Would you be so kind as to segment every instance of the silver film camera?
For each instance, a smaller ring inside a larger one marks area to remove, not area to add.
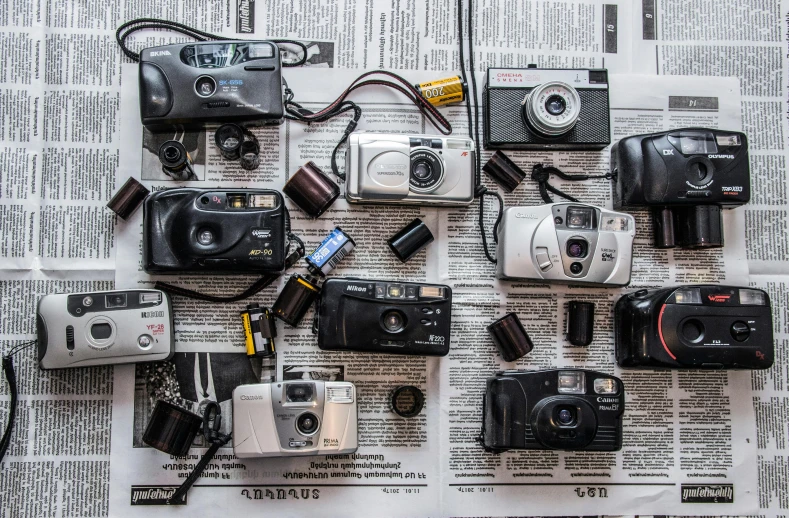
[[[158,290],[133,289],[127,290],[71,294],[58,294],[46,295],[39,300],[37,311],[37,336],[39,365],[43,369],[50,369],[167,360],[174,354],[174,344],[171,302],[167,294]]]
[[[473,166],[475,158],[473,141],[467,138],[358,132],[353,132],[349,138],[349,147],[346,156],[346,199],[352,203],[381,203],[392,204],[462,206],[470,204],[474,198],[475,179]]]
[[[538,206],[516,207],[505,210],[498,232],[497,265],[498,278],[510,278],[560,282],[623,286],[630,283],[633,241],[635,234],[635,221],[632,216],[589,205],[577,203],[556,203]]]
[[[233,391],[233,446],[235,455],[240,458],[323,455],[354,453],[357,448],[357,402],[355,386],[349,382],[298,381],[265,384],[241,385]]]

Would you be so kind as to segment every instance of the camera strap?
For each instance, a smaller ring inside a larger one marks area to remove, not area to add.
[[[551,173],[566,181],[584,181],[594,179],[610,179],[614,177],[610,172],[602,175],[570,174],[565,173],[557,168],[552,166],[544,166],[541,164],[535,164],[532,169],[531,178],[538,183],[540,194],[545,203],[553,203],[553,199],[550,197],[549,192],[573,202],[578,202],[580,201],[548,183]]]
[[[2,368],[7,384],[8,382],[10,396],[11,396],[8,413],[7,422],[0,444],[0,463],[5,455],[10,443],[13,427],[18,399],[18,388],[16,375],[13,363],[13,355],[23,350],[36,344],[36,340],[20,343],[13,348],[10,352],[2,357]]]

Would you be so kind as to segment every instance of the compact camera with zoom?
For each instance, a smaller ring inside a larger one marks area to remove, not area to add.
[[[235,455],[240,458],[346,454],[355,452],[358,446],[357,427],[357,400],[355,387],[351,382],[288,381],[277,383],[266,383],[237,386],[233,392],[233,446]]]
[[[721,208],[733,208],[747,203],[750,198],[750,175],[747,139],[742,132],[700,128],[688,128],[624,138],[612,146],[610,166],[615,180],[613,187],[613,209],[636,207],[651,207],[654,229],[655,246],[659,248],[683,247],[687,248],[722,247],[724,243]]]
[[[474,172],[475,154],[473,141],[467,138],[418,135],[355,132],[350,135],[348,150],[346,154],[346,200],[352,203],[379,203],[394,204],[460,206],[469,205],[474,200],[475,178]]]
[[[143,267],[148,273],[206,272],[249,273],[280,273],[285,269],[287,216],[282,196],[278,191],[265,189],[216,189],[174,188],[150,194],[144,202],[143,233]]]
[[[576,203],[556,203],[537,206],[514,207],[505,210],[498,229],[497,274],[498,278],[527,279],[560,282],[623,286],[630,282],[631,275],[632,249],[635,232],[635,220],[631,215],[614,212],[603,208]]]
[[[275,43],[267,41],[217,41],[163,46],[143,49],[140,55],[139,76],[140,110],[142,125],[149,127],[180,125],[200,128],[209,123],[280,124],[284,117],[284,100],[279,47]]]
[[[771,305],[768,294],[760,289],[713,285],[687,285],[677,287],[653,290],[641,290],[621,297],[615,307],[615,346],[617,363],[623,367],[651,367],[713,369],[766,369],[772,366],[774,359],[774,348]]]
[[[599,150],[610,144],[610,123],[608,74],[606,69],[540,69],[530,64],[528,68],[488,68],[483,97],[484,124],[483,129],[484,148],[488,149]]]
[[[531,371],[508,370],[500,372],[487,380],[483,409],[483,427],[480,440],[487,451],[500,452],[512,449],[539,449],[616,451],[622,448],[622,419],[625,403],[625,393],[622,381],[613,376],[589,370],[571,369]]]
[[[170,297],[162,291],[145,289],[124,290],[69,294],[55,294],[43,296],[37,305],[37,337],[39,366],[43,369],[53,369],[166,360],[172,357],[174,350],[173,322]]]
[[[450,286],[407,282],[330,278],[323,284],[315,317],[314,328],[318,335],[319,348],[325,350],[344,350],[415,355],[444,356],[449,352],[452,293]]]

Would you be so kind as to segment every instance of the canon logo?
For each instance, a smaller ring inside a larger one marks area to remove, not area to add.
[[[726,154],[711,154],[713,155],[708,155],[708,158],[713,159],[735,159],[734,155]]]
[[[243,393],[240,397],[240,400],[248,401],[249,400],[260,400],[264,399],[264,396],[260,395],[243,395]]]
[[[536,215],[532,213],[516,212],[514,217],[521,219],[530,219],[535,220],[540,218]]]
[[[171,52],[167,50],[164,50],[160,51],[151,51],[150,53],[150,57],[165,56],[170,56]]]
[[[367,291],[366,287],[359,286],[353,285],[350,285],[346,286],[346,291],[366,292]]]
[[[597,400],[598,403],[617,403],[618,399],[617,398],[603,397],[598,397]]]

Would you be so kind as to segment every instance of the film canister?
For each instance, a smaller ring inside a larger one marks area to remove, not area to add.
[[[310,273],[323,277],[333,270],[337,264],[355,248],[355,241],[349,236],[339,227],[336,227],[321,243],[312,253],[305,258]]]
[[[106,206],[121,218],[125,220],[132,215],[137,208],[148,195],[150,191],[134,178],[130,176],[122,187],[116,192]]]
[[[272,307],[274,315],[293,327],[298,325],[321,291],[317,283],[317,279],[310,276],[302,276],[294,273],[286,283]]]
[[[239,125],[230,123],[220,126],[215,133],[215,143],[223,157],[229,160],[235,160],[240,157],[241,147],[244,140],[244,131]]]
[[[286,183],[282,190],[296,205],[312,218],[318,218],[331,206],[340,194],[340,187],[333,181],[313,162],[309,161],[295,172]]]
[[[191,157],[182,143],[175,140],[171,140],[163,143],[159,149],[158,156],[161,163],[163,172],[174,179],[184,181],[194,174]]]
[[[195,438],[202,426],[204,420],[200,416],[171,403],[158,399],[143,436],[143,442],[160,451],[177,457],[181,457],[187,454]]]
[[[570,301],[568,304],[567,340],[573,345],[578,346],[587,346],[593,341],[594,315],[595,304],[590,302]]]
[[[274,339],[276,336],[276,324],[272,312],[267,308],[261,307],[256,303],[248,304],[246,310],[240,312],[242,320],[245,337],[246,350],[248,357],[270,357],[275,355],[275,348]]]
[[[482,168],[496,183],[509,192],[511,192],[522,182],[527,174],[519,167],[506,155],[500,151],[495,151]]]
[[[460,76],[453,76],[451,77],[429,82],[415,84],[414,86],[424,98],[434,106],[438,106],[460,102],[464,101],[467,88]]]
[[[424,406],[425,398],[423,393],[418,387],[408,385],[398,387],[392,392],[390,400],[392,410],[398,415],[404,418],[410,418],[415,417],[420,413]]]
[[[387,243],[394,254],[401,262],[405,263],[434,240],[434,237],[429,229],[420,218],[416,218],[387,241]]]
[[[507,362],[515,361],[529,353],[534,348],[533,344],[524,327],[518,317],[515,313],[508,313],[508,314],[489,325],[487,329],[503,360]]]

